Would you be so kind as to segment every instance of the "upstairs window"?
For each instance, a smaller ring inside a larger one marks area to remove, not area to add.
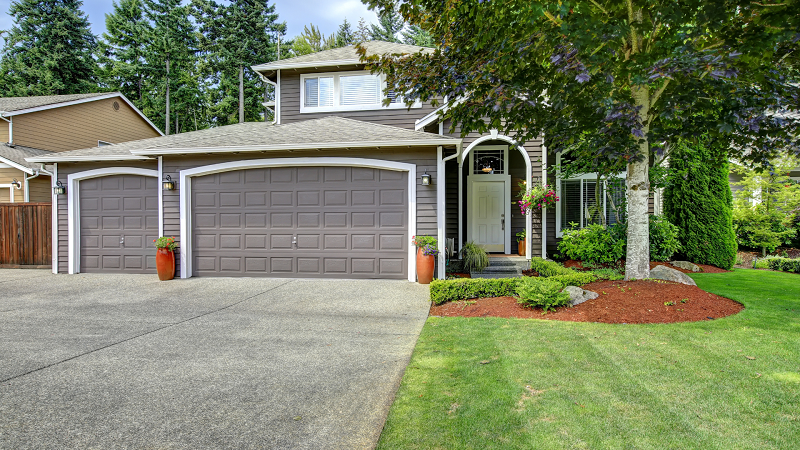
[[[385,82],[382,76],[372,74],[366,71],[358,72],[345,72],[301,75],[301,113],[310,113],[334,111],[390,109],[406,107],[401,96],[396,95],[393,91],[389,91],[390,106],[383,106]],[[421,103],[417,102],[411,108],[421,108]]]

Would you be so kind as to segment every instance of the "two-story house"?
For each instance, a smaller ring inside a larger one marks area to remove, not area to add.
[[[459,135],[430,105],[419,103],[407,108],[399,98],[383,107],[385,79],[366,70],[352,45],[252,67],[266,82],[275,86],[275,123],[245,123],[120,144],[28,158],[28,162],[53,164],[57,180],[66,188],[53,204],[59,219],[54,239],[54,271],[62,273],[95,272],[153,272],[154,262],[153,240],[157,235],[176,236],[180,246],[178,269],[181,276],[236,276],[386,278],[415,280],[415,250],[410,242],[414,235],[431,235],[439,238],[438,276],[444,277],[445,243],[451,238],[457,251],[465,241],[475,241],[492,253],[507,254],[517,251],[515,233],[527,231],[527,256],[539,256],[555,244],[558,227],[554,212],[523,216],[515,204],[520,182],[529,185],[551,178],[555,157],[547,154],[540,141],[520,143],[498,133]],[[375,41],[364,44],[370,54],[428,51],[419,47]],[[566,195],[577,208],[585,208],[582,191],[590,184],[579,179],[577,191]]]
[[[0,184],[0,203],[35,202],[50,202],[52,193],[50,171],[40,163],[27,162],[26,158],[79,149],[154,137],[163,135],[148,119],[121,94],[107,93],[0,98]]]

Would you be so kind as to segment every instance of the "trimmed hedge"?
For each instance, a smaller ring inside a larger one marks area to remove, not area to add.
[[[480,278],[463,278],[455,280],[433,280],[430,285],[430,298],[433,303],[437,305],[445,303],[449,301],[455,301],[476,298],[510,296],[515,296],[519,278],[488,279]]]
[[[537,277],[523,277],[519,282],[517,289],[518,303],[528,307],[541,307],[544,311],[553,310],[559,306],[563,306],[570,303],[570,294],[560,291],[566,286],[554,277],[547,278]]]
[[[530,264],[530,268],[544,277],[548,277],[558,275],[569,275],[577,272],[573,270],[565,267],[553,261],[549,261],[539,257],[533,257]]]
[[[800,273],[800,259],[792,259],[779,257],[777,258],[773,258],[767,259],[768,263],[770,269],[774,270],[787,272]]]
[[[475,298],[513,296],[517,296],[518,285],[529,280],[541,280],[546,279],[556,282],[561,286],[559,290],[566,286],[580,286],[594,281],[598,278],[590,272],[580,272],[565,268],[557,263],[539,258],[533,258],[531,262],[532,269],[540,273],[543,277],[504,278],[500,279],[464,278],[449,280],[433,280],[430,285],[430,300],[437,305],[452,301],[465,300]]]

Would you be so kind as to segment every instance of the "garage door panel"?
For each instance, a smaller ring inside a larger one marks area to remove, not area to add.
[[[80,271],[85,272],[107,272],[150,273],[154,272],[155,262],[155,253],[153,241],[158,236],[158,215],[157,204],[158,182],[155,178],[135,175],[116,175],[80,181],[79,203],[80,213]]]
[[[409,241],[408,227],[407,173],[399,172],[384,177],[386,170],[343,167],[299,167],[238,170],[236,176],[210,175],[195,178],[192,183],[193,276],[278,276],[364,278],[405,278],[407,273]],[[235,201],[211,201],[222,197],[242,199],[238,208]]]

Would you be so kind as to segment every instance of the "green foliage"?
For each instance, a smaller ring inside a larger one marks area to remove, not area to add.
[[[406,44],[424,47],[435,47],[435,44],[431,35],[428,31],[416,25],[410,25],[407,30],[402,31],[403,41]]]
[[[624,279],[624,274],[621,270],[612,268],[600,268],[591,270],[591,273],[599,280],[604,280],[615,281]]]
[[[479,278],[462,278],[451,280],[433,280],[430,285],[430,301],[437,305],[447,302],[477,298],[511,296],[515,296],[518,278],[487,279]]]
[[[465,271],[472,272],[482,272],[489,264],[489,259],[488,255],[484,249],[472,241],[470,241],[465,243],[461,251],[461,255]]]
[[[558,250],[570,258],[573,259],[596,264],[614,263],[621,259],[624,255],[625,241],[617,238],[603,226],[598,224],[593,224],[581,229],[565,229],[562,240],[558,246]]]
[[[661,216],[650,216],[649,224],[650,238],[650,258],[654,261],[669,261],[675,253],[680,250],[681,245],[678,239],[679,229],[665,218]]]
[[[99,89],[94,78],[97,65],[93,55],[97,45],[86,14],[80,9],[83,2],[79,0],[19,0],[11,2],[8,14],[13,18],[14,24],[4,37],[5,42],[0,63],[0,96],[27,96],[72,94],[94,92]]]
[[[758,269],[769,269],[770,267],[769,260],[775,258],[774,256],[768,256],[765,258],[755,260],[753,264],[753,268]]]
[[[561,292],[565,285],[560,281],[553,278],[529,277],[523,277],[520,281],[517,287],[516,292],[518,299],[518,303],[528,307],[542,308],[545,312],[549,310],[553,310],[557,307],[569,304],[570,300],[569,294],[565,292]]]
[[[293,40],[292,51],[298,56],[335,48],[337,41],[337,34],[332,34],[326,37],[315,25],[311,24],[304,27],[303,32]]]
[[[337,48],[352,45],[356,43],[356,35],[346,17],[343,22],[339,27],[335,35],[335,39],[334,46]]]
[[[432,236],[420,235],[422,236],[412,236],[412,244],[419,248],[429,246],[437,246],[437,238]]]
[[[784,156],[770,160],[771,167],[769,171],[756,170],[740,165],[734,166],[733,172],[742,178],[736,184],[740,189],[736,192],[733,219],[735,232],[740,245],[752,248],[762,248],[762,254],[774,251],[778,246],[792,243],[792,239],[797,236],[796,220],[800,207],[800,185],[788,176],[791,170],[800,165],[800,160],[793,157]]]
[[[405,21],[394,5],[390,8],[386,8],[378,12],[379,23],[377,25],[373,24],[371,26],[371,39],[376,40],[399,43],[400,41],[397,36],[405,27]]]
[[[794,259],[780,257],[776,258],[770,258],[765,260],[768,262],[768,267],[773,270],[787,272],[800,273],[800,258]]]
[[[553,261],[546,260],[540,257],[531,258],[530,268],[544,277],[549,277],[559,275],[568,275],[576,272],[567,268],[566,268],[560,264]]]
[[[113,3],[113,11],[105,16],[106,30],[99,42],[98,57],[99,68],[97,73],[100,82],[103,86],[122,93],[139,108],[143,107],[144,96],[147,89],[145,75],[146,68],[144,58],[146,45],[152,31],[150,24],[145,18],[142,0],[121,0]]]
[[[555,275],[547,278],[555,280],[560,282],[565,286],[582,286],[589,283],[596,281],[597,277],[591,272],[584,272],[572,271],[572,273],[559,275]]]
[[[726,149],[713,147],[712,143],[701,140],[693,144],[683,140],[673,152],[670,161],[671,174],[664,192],[664,214],[669,221],[677,226],[678,230],[677,238],[681,245],[680,251],[688,260],[696,263],[707,264],[726,269],[732,268],[736,260],[737,244],[733,226],[732,205],[732,197],[729,182],[729,168]]]
[[[155,245],[155,247],[160,249],[165,248],[169,250],[174,252],[177,247],[174,237],[169,237],[161,236],[153,241]]]

